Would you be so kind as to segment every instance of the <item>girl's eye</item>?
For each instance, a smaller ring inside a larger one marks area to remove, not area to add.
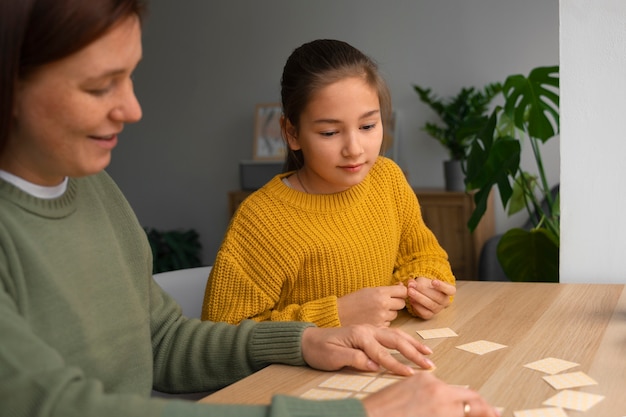
[[[370,124],[368,124],[361,127],[362,130],[370,130],[375,128],[376,126],[376,124],[374,123]]]
[[[320,135],[326,137],[330,137],[336,134],[338,132],[334,131],[329,131],[325,132],[320,132]]]

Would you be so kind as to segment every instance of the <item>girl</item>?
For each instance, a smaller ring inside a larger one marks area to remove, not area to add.
[[[203,308],[203,319],[236,323],[248,318],[260,321],[302,320],[328,327],[360,323],[388,326],[405,305],[411,314],[428,319],[448,305],[455,292],[455,281],[445,252],[422,220],[419,205],[415,195],[398,166],[380,155],[385,123],[389,118],[391,105],[388,90],[373,61],[349,44],[335,40],[317,40],[298,47],[287,60],[281,81],[283,114],[281,126],[289,148],[285,174],[280,174],[245,200],[233,218],[215,261],[207,286]]]

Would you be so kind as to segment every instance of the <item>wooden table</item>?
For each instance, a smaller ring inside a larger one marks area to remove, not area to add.
[[[419,338],[415,330],[448,327],[458,332],[458,337],[422,340],[435,351],[431,357],[437,365],[436,376],[451,384],[466,385],[478,391],[493,405],[504,408],[503,416],[512,416],[515,410],[546,407],[542,402],[559,392],[541,378],[547,374],[522,366],[528,363],[549,357],[564,359],[581,365],[560,373],[582,371],[597,381],[597,385],[582,387],[575,390],[603,395],[604,399],[586,412],[566,410],[568,416],[586,416],[619,417],[626,416],[626,292],[623,285],[582,284],[515,283],[464,281],[459,283],[455,303],[428,322],[403,314],[392,324]],[[268,404],[273,394],[280,393],[298,396],[326,380],[335,373],[317,371],[304,367],[273,365],[203,399],[202,402]],[[503,344],[508,347],[480,356],[458,349],[456,346],[479,340],[486,340]],[[350,373],[346,370],[338,373]]]

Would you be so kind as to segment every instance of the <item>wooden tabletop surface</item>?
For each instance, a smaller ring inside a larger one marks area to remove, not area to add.
[[[573,362],[580,365],[558,373],[583,372],[598,384],[571,389],[601,395],[605,398],[585,412],[566,410],[568,416],[586,416],[619,417],[626,416],[626,292],[622,284],[566,284],[460,281],[454,304],[429,321],[412,318],[403,312],[392,325],[411,334],[434,350],[431,359],[438,365],[434,373],[441,379],[453,385],[465,385],[480,392],[492,405],[503,408],[503,416],[513,416],[513,411],[548,407],[542,402],[560,392],[542,378],[548,374],[523,366],[529,363],[550,357]],[[300,396],[315,388],[335,374],[353,374],[353,371],[323,372],[304,367],[272,365],[201,400],[205,402],[230,403],[269,404],[272,395],[279,393]],[[480,340],[495,342],[507,347],[481,355],[461,350],[457,346]],[[451,328],[459,336],[423,340],[415,331],[436,328]]]

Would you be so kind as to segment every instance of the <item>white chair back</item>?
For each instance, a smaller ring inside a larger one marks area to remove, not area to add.
[[[191,318],[200,318],[203,299],[206,285],[212,266],[191,268],[154,274],[155,281],[170,295],[176,300],[181,307],[185,316]]]

